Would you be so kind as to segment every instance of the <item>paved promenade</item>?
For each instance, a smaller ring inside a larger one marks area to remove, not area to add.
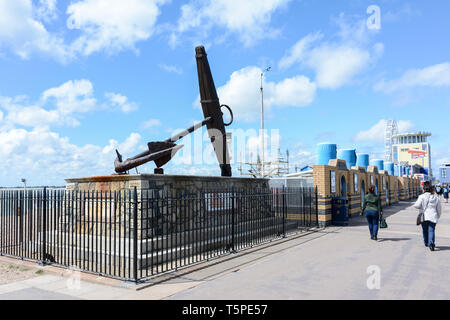
[[[450,204],[443,203],[443,215],[437,227],[437,247],[434,253],[423,245],[420,228],[415,225],[416,210],[411,207],[412,203],[402,203],[384,210],[390,228],[381,230],[377,242],[370,239],[364,217],[353,218],[349,227],[332,227],[312,233],[292,236],[276,244],[255,248],[245,252],[210,262],[207,268],[194,267],[192,272],[179,271],[172,279],[138,290],[131,285],[112,280],[94,278],[83,275],[79,280],[65,274],[63,269],[51,267],[61,275],[48,272],[49,267],[44,268],[44,275],[0,286],[0,299],[149,299],[202,300],[271,299],[278,300],[301,299],[450,299]]]
[[[352,220],[350,227],[336,228],[330,233],[314,239],[317,235],[310,236],[311,240],[260,260],[251,265],[211,281],[207,281],[192,289],[173,295],[170,299],[392,299],[450,299],[450,204],[443,203],[443,216],[437,227],[437,250],[433,253],[423,245],[420,227],[415,225],[416,211],[409,203],[395,206],[385,210],[389,227],[380,231],[378,242],[371,240],[365,220],[361,217]],[[379,290],[375,280],[373,270],[378,270],[380,275]]]

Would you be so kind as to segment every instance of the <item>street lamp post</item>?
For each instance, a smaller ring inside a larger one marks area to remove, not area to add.
[[[261,95],[261,129],[260,133],[261,145],[261,176],[263,179],[265,175],[264,168],[264,112],[263,91],[263,79],[264,73],[270,71],[271,67],[267,68],[261,72],[261,85],[260,89]]]

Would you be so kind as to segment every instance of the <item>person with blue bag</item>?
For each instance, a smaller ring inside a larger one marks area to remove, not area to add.
[[[379,227],[379,222],[383,223],[383,227],[387,227],[385,221],[382,217],[382,210],[381,201],[380,197],[376,195],[376,188],[373,184],[369,188],[369,192],[365,195],[364,200],[364,204],[361,212],[361,216],[365,214],[367,220],[371,238],[373,240],[377,240],[378,233]]]
[[[444,198],[446,203],[448,203],[449,195],[449,187],[448,185],[443,188],[443,192]]]

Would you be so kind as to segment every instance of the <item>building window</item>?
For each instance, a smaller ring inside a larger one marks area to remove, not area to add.
[[[441,170],[441,178],[446,178],[447,176],[446,172],[447,174],[447,172],[445,168],[444,168],[442,169]]]

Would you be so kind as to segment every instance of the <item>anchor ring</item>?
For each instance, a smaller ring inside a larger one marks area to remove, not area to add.
[[[230,122],[228,123],[224,123],[224,126],[228,126],[232,124],[234,119],[232,110],[231,109],[228,105],[222,104],[224,105],[219,106],[222,108],[223,107],[227,108],[230,114],[231,118]]]

